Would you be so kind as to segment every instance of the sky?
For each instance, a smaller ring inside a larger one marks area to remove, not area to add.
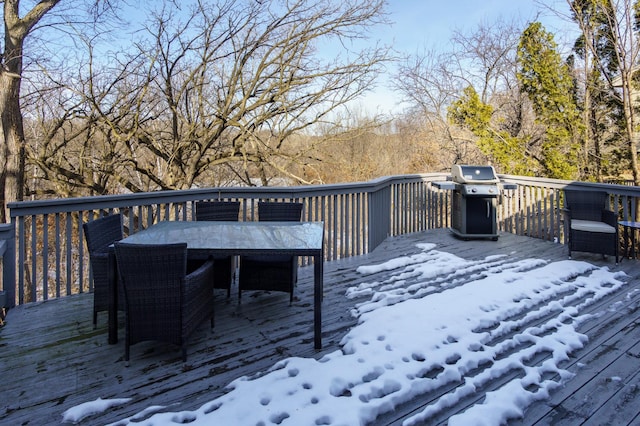
[[[355,299],[352,311],[359,323],[342,337],[339,349],[319,359],[295,357],[280,360],[267,371],[248,377],[240,377],[228,384],[227,393],[192,411],[164,412],[168,407],[152,406],[133,416],[113,423],[121,426],[230,425],[357,425],[373,421],[378,415],[392,410],[395,405],[418,397],[434,389],[451,388],[404,421],[404,425],[420,424],[486,386],[495,385],[495,377],[511,377],[465,411],[448,419],[448,426],[497,426],[509,419],[521,418],[527,407],[536,401],[547,399],[552,391],[575,376],[566,366],[571,353],[583,347],[590,338],[576,330],[580,324],[592,317],[583,310],[612,292],[624,291],[627,275],[582,261],[568,260],[553,262],[534,258],[515,261],[507,254],[476,260],[467,260],[439,250],[436,244],[423,243],[416,254],[391,259],[383,263],[360,266],[356,271],[362,275],[362,284],[347,290],[344,297]],[[63,421],[75,423],[88,416],[129,402],[128,391],[123,389],[121,398],[94,400],[68,409],[63,415]]]
[[[531,0],[487,0],[483,1],[469,0],[427,1],[413,0],[391,1],[389,7],[391,20],[395,22],[391,34],[395,40],[395,45],[398,50],[411,53],[420,47],[438,47],[447,45],[450,37],[455,30],[465,31],[474,29],[479,23],[490,23],[502,18],[508,20],[514,18],[528,20],[533,18],[538,8]]]

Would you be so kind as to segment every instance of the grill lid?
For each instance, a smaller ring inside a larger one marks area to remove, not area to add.
[[[491,166],[454,165],[453,165],[451,170],[452,180],[457,183],[468,184],[498,184],[500,181],[496,174],[495,169]]]

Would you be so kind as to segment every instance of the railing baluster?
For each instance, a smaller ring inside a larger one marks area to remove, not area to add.
[[[36,215],[31,215],[31,231],[30,235],[31,251],[31,270],[30,295],[29,299],[33,302],[38,300],[37,275],[37,219]]]
[[[48,282],[48,260],[49,252],[48,241],[49,237],[48,222],[48,214],[45,213],[43,216],[43,230],[42,259],[42,285],[43,291],[42,296],[42,300],[48,300],[49,296]]]
[[[61,233],[60,220],[60,214],[56,212],[55,217],[55,265],[56,287],[56,297],[61,297],[61,241],[60,237]]]
[[[71,213],[67,213],[66,220],[66,229],[65,233],[66,241],[66,295],[72,294],[72,290],[71,286],[72,280],[72,267],[71,263],[72,253],[72,232],[73,228],[72,223],[72,217]]]

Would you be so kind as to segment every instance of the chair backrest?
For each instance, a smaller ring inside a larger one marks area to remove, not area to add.
[[[187,271],[187,243],[161,244],[132,244],[116,242],[114,246],[119,275],[125,291],[126,302],[129,307],[144,311],[152,311],[145,314],[151,317],[162,316],[162,311],[173,312],[180,307],[181,299],[181,287]],[[174,321],[180,321],[176,317]]]
[[[195,208],[197,221],[239,221],[240,201],[201,201],[196,203]]]
[[[123,238],[122,221],[122,214],[115,214],[106,216],[100,218],[83,224],[83,229],[88,250],[90,254],[103,251],[110,245]]]
[[[565,207],[571,211],[571,218],[574,219],[598,221],[602,220],[602,211],[608,208],[607,204],[609,195],[603,191],[587,191],[565,190]]]
[[[303,205],[302,203],[292,202],[258,202],[258,209],[259,221],[301,221]]]

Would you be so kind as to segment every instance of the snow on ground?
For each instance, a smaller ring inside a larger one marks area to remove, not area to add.
[[[587,337],[575,329],[586,317],[582,312],[585,307],[624,286],[623,273],[572,260],[549,262],[537,259],[513,261],[506,256],[494,256],[473,262],[437,250],[434,244],[422,244],[417,255],[393,259],[378,265],[361,266],[357,271],[371,280],[347,291],[347,297],[369,297],[367,301],[353,306],[359,323],[341,340],[341,349],[320,358],[288,358],[277,363],[270,370],[251,377],[240,377],[229,384],[227,393],[193,411],[161,412],[162,407],[150,407],[137,415],[120,421],[117,425],[172,425],[186,423],[193,425],[271,425],[355,425],[373,421],[379,414],[390,411],[398,404],[424,395],[433,390],[449,387],[450,391],[429,403],[424,410],[405,421],[407,425],[423,422],[447,407],[473,395],[479,389],[495,389],[464,412],[449,418],[449,425],[499,425],[508,419],[521,417],[525,408],[571,378],[571,374],[560,366],[572,352],[586,345]],[[100,409],[108,409],[109,401],[100,400],[67,410],[64,420],[74,422]],[[384,281],[375,281],[379,275],[389,277]]]

